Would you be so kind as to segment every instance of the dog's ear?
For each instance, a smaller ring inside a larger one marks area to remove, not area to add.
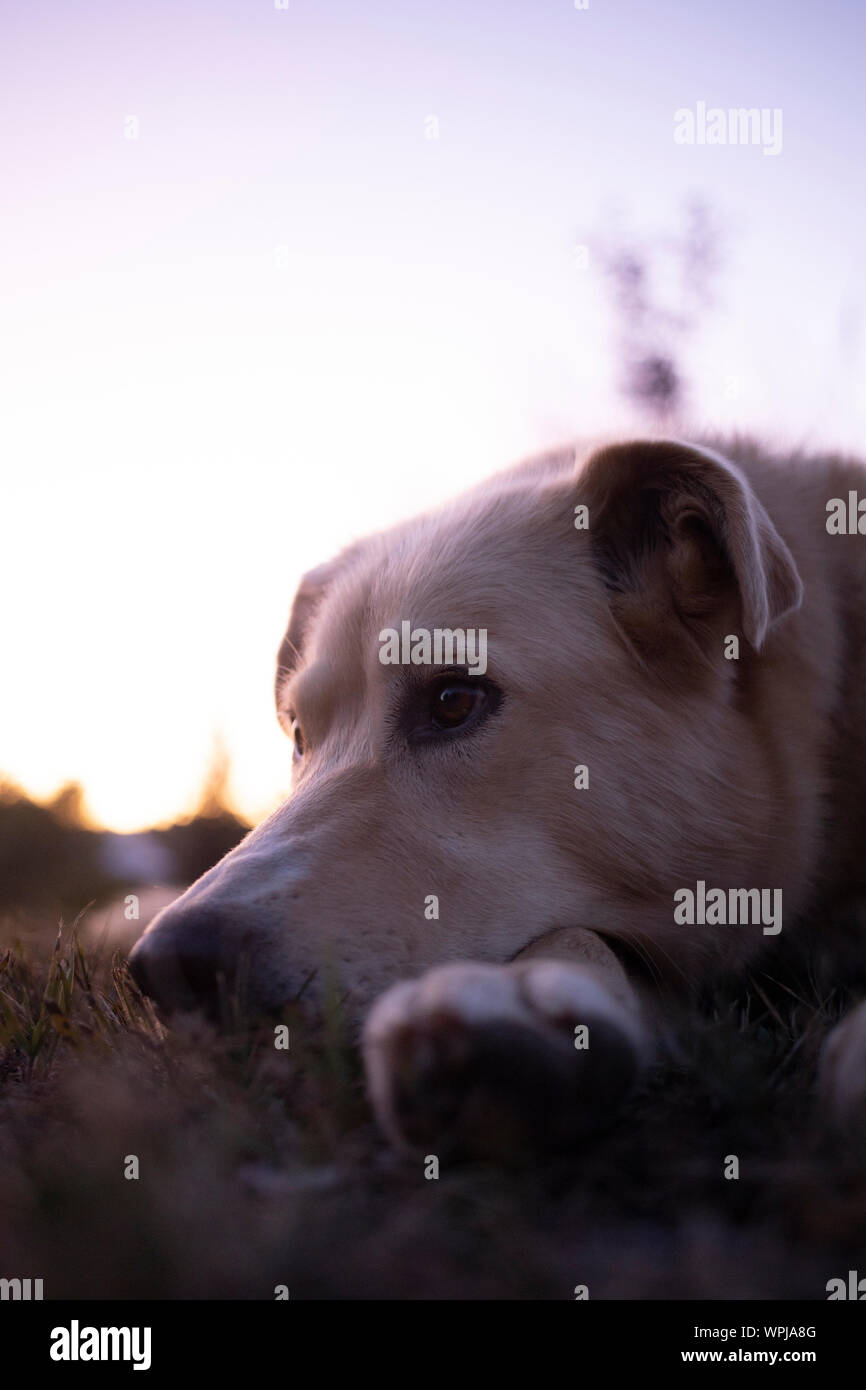
[[[310,621],[324,594],[337,568],[337,561],[333,560],[308,571],[302,578],[293,600],[287,627],[277,654],[277,664],[275,680],[275,692],[278,697],[282,685],[295,669],[300,661],[304,640]]]
[[[802,603],[803,587],[791,553],[740,469],[714,452],[675,441],[648,441],[604,447],[590,458],[579,478],[580,501],[586,505],[594,559],[608,588],[615,617],[644,655],[667,646],[660,630],[676,618],[704,646],[735,623],[755,651],[759,651],[772,625]]]
[[[278,713],[281,707],[280,697],[283,686],[299,664],[311,622],[327,591],[339,573],[343,571],[350,556],[357,552],[358,546],[352,546],[335,557],[304,574],[294,597],[287,627],[278,651],[275,678],[275,697]]]

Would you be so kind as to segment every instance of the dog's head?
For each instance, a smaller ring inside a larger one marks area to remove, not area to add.
[[[582,461],[564,453],[504,475],[437,513],[361,542],[302,580],[280,651],[276,687],[278,718],[293,746],[294,786],[290,799],[154,921],[132,955],[133,973],[167,1006],[204,1002],[241,967],[252,999],[267,1007],[318,994],[330,978],[358,1012],[391,982],[458,958],[502,963],[550,931],[576,924],[637,941],[660,935],[659,903],[670,918],[671,885],[692,882],[709,858],[727,868],[742,860],[742,843],[766,850],[760,795],[734,796],[725,760],[744,732],[741,703],[753,686],[755,659],[774,623],[800,604],[801,586],[791,555],[740,470],[716,454],[674,442],[610,446]],[[737,661],[725,649],[731,634],[741,643]]]

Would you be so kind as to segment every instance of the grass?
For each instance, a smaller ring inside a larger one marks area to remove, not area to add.
[[[357,1055],[345,1042],[338,1010],[315,1028],[287,1013],[291,1047],[277,1051],[272,1027],[218,1036],[201,1024],[167,1032],[132,982],[121,954],[71,928],[8,932],[0,955],[0,1276],[43,1278],[46,1298],[273,1298],[276,1285],[287,1285],[293,1298],[565,1298],[584,1283],[592,1298],[825,1298],[826,1280],[866,1266],[866,1143],[862,1134],[842,1141],[825,1133],[814,1105],[814,1068],[821,1039],[846,1002],[841,992],[820,990],[807,970],[782,981],[761,971],[671,1018],[665,1058],[617,1124],[581,1151],[506,1169],[478,1163],[442,1168],[439,1180],[425,1180],[423,1162],[394,1156],[380,1137],[366,1103]],[[723,1177],[728,1154],[739,1159],[739,1179]],[[139,1176],[126,1178],[135,1157]]]

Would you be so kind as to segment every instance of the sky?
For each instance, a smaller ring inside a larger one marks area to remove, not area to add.
[[[0,647],[4,660],[1,770],[39,797],[79,779],[96,823],[130,830],[190,811],[217,737],[231,754],[233,800],[253,820],[274,807],[289,785],[290,749],[272,714],[274,657],[300,574],[357,537],[432,504],[514,459],[579,435],[635,430],[634,412],[617,392],[617,343],[602,271],[606,252],[623,230],[638,240],[669,236],[694,197],[713,210],[723,254],[710,313],[686,347],[690,428],[749,428],[783,444],[863,450],[866,437],[866,222],[862,167],[866,9],[859,1],[731,3],[543,0],[287,0],[148,0],[147,4],[4,0],[0,12]],[[781,112],[782,148],[675,142],[676,113],[700,104]]]

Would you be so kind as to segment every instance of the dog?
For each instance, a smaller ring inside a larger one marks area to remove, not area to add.
[[[361,1041],[372,1102],[385,1132],[400,1147],[486,1154],[532,1138],[567,1145],[617,1111],[655,1055],[667,1003],[751,962],[785,938],[864,898],[866,818],[866,549],[865,468],[843,457],[778,457],[749,441],[648,439],[553,451],[499,475],[437,511],[359,542],[302,579],[278,656],[277,715],[294,748],[291,798],[152,923],[130,956],[135,980],[167,1010],[214,1007],[219,990],[243,975],[250,999],[267,1011],[338,988]],[[866,1113],[866,1003],[860,1004],[831,1033],[822,1054],[819,1089],[828,1113],[840,1125]]]

